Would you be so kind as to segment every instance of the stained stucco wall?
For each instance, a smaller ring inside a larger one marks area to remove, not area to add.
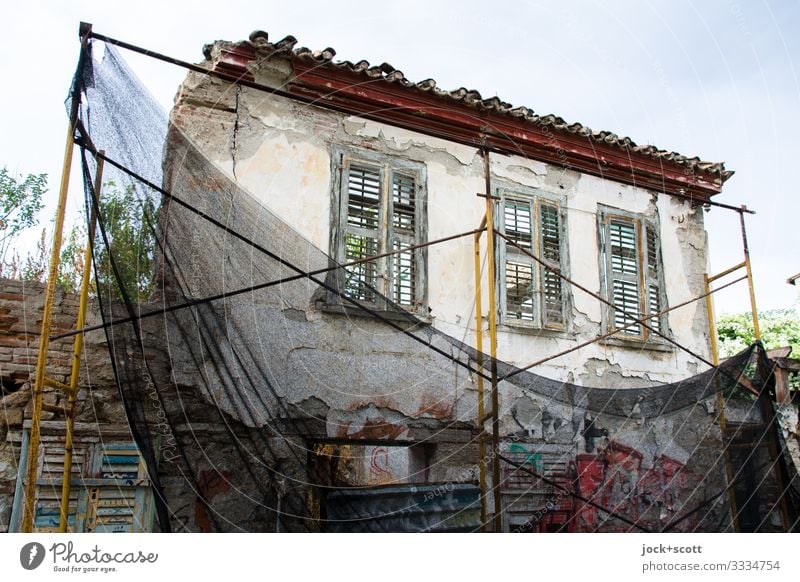
[[[484,190],[483,163],[476,149],[393,127],[308,106],[247,88],[190,75],[177,95],[173,119],[207,158],[248,190],[253,197],[323,252],[330,252],[332,184],[331,150],[334,144],[372,150],[424,163],[427,170],[428,214],[428,240],[470,230],[479,224],[485,206],[476,193]],[[566,197],[569,276],[592,291],[601,292],[596,215],[600,204],[650,216],[658,220],[668,305],[674,305],[701,294],[707,260],[702,211],[675,198],[520,157],[493,155],[491,168],[494,184],[538,189]],[[550,378],[603,387],[625,387],[677,380],[706,369],[704,364],[672,345],[656,351],[637,344],[626,347],[598,343],[539,367],[537,372]],[[474,338],[473,307],[475,294],[471,238],[430,248],[428,258],[428,297],[433,327],[455,337]],[[500,327],[498,352],[501,359],[520,366],[600,334],[602,303],[573,287],[570,333],[560,334],[521,333],[508,325]],[[709,350],[705,304],[702,300],[668,314],[669,329],[675,340],[708,359]],[[290,79],[288,64],[276,58],[254,71],[258,82],[278,86]]]

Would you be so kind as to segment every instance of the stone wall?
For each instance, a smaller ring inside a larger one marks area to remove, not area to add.
[[[16,280],[0,279],[0,378],[2,382],[2,393],[0,397],[0,531],[7,531],[19,467],[21,433],[24,421],[30,418],[31,399],[30,382],[35,372],[45,291],[44,285]],[[93,426],[126,425],[125,417],[114,380],[103,331],[97,331],[86,334],[75,421]],[[70,338],[51,342],[48,353],[48,376],[63,382],[68,382],[71,369],[73,342]],[[57,291],[53,319],[53,334],[74,329],[78,310],[78,295]],[[64,406],[66,398],[61,392],[47,388],[42,401],[51,406]],[[98,323],[99,317],[96,302],[91,302],[87,318],[87,325]],[[43,420],[63,420],[63,413],[43,411]]]

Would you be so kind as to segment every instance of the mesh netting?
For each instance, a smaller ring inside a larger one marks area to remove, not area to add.
[[[73,87],[83,94],[77,139],[82,148],[87,211],[99,216],[94,252],[96,284],[111,357],[130,426],[154,485],[160,530],[259,531],[315,531],[476,530],[474,491],[478,469],[475,383],[478,376],[489,379],[492,360],[467,344],[465,337],[450,336],[369,288],[386,308],[366,307],[344,293],[354,269],[343,268],[242,187],[231,170],[206,157],[166,115],[112,47],[104,46],[102,60],[86,58]],[[496,360],[502,402],[509,402],[503,433],[503,501],[510,522],[522,532],[550,520],[568,531],[619,531],[642,530],[722,531],[731,528],[727,483],[736,493],[741,521],[751,517],[753,531],[770,528],[795,475],[775,449],[762,455],[774,429],[769,398],[742,399],[741,377],[766,396],[771,376],[763,351],[755,345],[713,369],[676,383],[619,390],[587,387],[549,379]],[[404,489],[394,482],[378,486],[356,477],[362,461],[376,463],[375,449],[388,442],[404,449],[409,459],[422,458],[420,468],[409,461]],[[746,434],[734,427],[723,437],[716,416],[718,392],[752,430]],[[534,435],[522,420],[519,394],[537,407],[542,433]],[[728,469],[724,451],[737,439],[752,447]],[[99,202],[94,195],[97,150],[104,150],[103,188]],[[559,510],[541,511],[557,497]],[[554,520],[559,511],[571,513],[567,520]],[[443,244],[471,244],[470,237]]]

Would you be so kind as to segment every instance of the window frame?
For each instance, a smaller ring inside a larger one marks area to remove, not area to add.
[[[604,205],[598,205],[597,222],[601,292],[608,302],[615,303],[614,282],[618,279],[636,282],[638,295],[638,319],[648,316],[652,313],[667,310],[668,304],[665,284],[659,216],[655,214],[636,213]],[[636,275],[614,272],[611,248],[611,233],[610,226],[613,221],[620,223],[626,223],[634,227],[636,246]],[[666,340],[643,325],[639,324],[607,338],[611,340],[633,342],[637,344],[648,343],[664,344]],[[616,308],[604,303],[602,311],[602,333],[607,333],[616,329]],[[647,320],[647,324],[666,336],[671,337],[668,325],[668,315],[664,314],[659,317]],[[658,302],[657,309],[653,309],[653,289]],[[649,235],[654,235],[653,243],[654,249],[650,249]],[[638,326],[638,333],[629,333]],[[656,265],[652,265],[653,255]],[[628,321],[622,321],[623,326]]]
[[[546,268],[511,245],[501,237],[496,237],[497,275],[495,279],[498,300],[499,320],[501,324],[519,331],[555,332],[560,333],[570,332],[572,324],[572,299],[570,286],[562,278],[557,276],[560,285],[561,297],[561,322],[547,322],[542,285]],[[531,234],[531,253],[543,259],[544,234],[541,227],[542,206],[556,207],[559,223],[559,263],[552,265],[559,269],[562,274],[569,276],[569,253],[566,196],[554,194],[537,188],[500,184],[493,189],[498,199],[495,203],[495,229],[506,235],[505,215],[507,201],[527,203],[530,210]],[[533,320],[526,320],[509,316],[508,303],[508,288],[506,284],[506,269],[510,257],[525,264],[532,265],[533,311]]]
[[[355,165],[377,172],[379,176],[379,201],[376,233],[377,243],[376,255],[388,252],[396,244],[421,244],[427,241],[427,169],[424,163],[375,151],[347,147],[335,144],[331,151],[332,192],[330,240],[331,259],[340,265],[347,263],[346,248],[348,234],[369,235],[364,229],[348,223],[350,169]],[[402,304],[395,300],[394,275],[395,262],[400,255],[391,255],[366,264],[374,264],[376,271],[375,300],[352,298],[357,302],[378,311],[394,311],[401,309],[421,317],[428,317],[427,266],[427,247],[413,251],[414,287],[413,304]],[[394,203],[392,187],[395,175],[414,179],[414,233],[404,232],[395,226],[391,216]],[[348,269],[336,269],[329,278],[329,283],[344,294]],[[345,308],[353,306],[346,299],[330,291],[326,299],[327,304]]]

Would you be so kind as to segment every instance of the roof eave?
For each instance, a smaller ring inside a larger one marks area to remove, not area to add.
[[[267,54],[289,59],[295,75],[284,89],[287,93],[317,100],[323,105],[335,105],[336,110],[429,135],[507,154],[523,156],[630,185],[680,196],[700,205],[722,191],[723,184],[734,174],[721,164],[711,163],[646,146],[638,146],[628,138],[621,138],[609,132],[594,132],[579,124],[568,125],[554,116],[535,117],[527,108],[513,108],[497,99],[481,100],[479,94],[465,89],[450,93],[436,90],[432,79],[414,85],[389,65],[369,68],[368,63],[334,63],[331,59],[336,52],[329,48],[319,53],[294,48],[297,39],[288,37],[273,44],[261,42],[256,46],[251,42],[225,43],[214,60],[213,68],[233,78],[253,79],[250,69],[253,62]]]

